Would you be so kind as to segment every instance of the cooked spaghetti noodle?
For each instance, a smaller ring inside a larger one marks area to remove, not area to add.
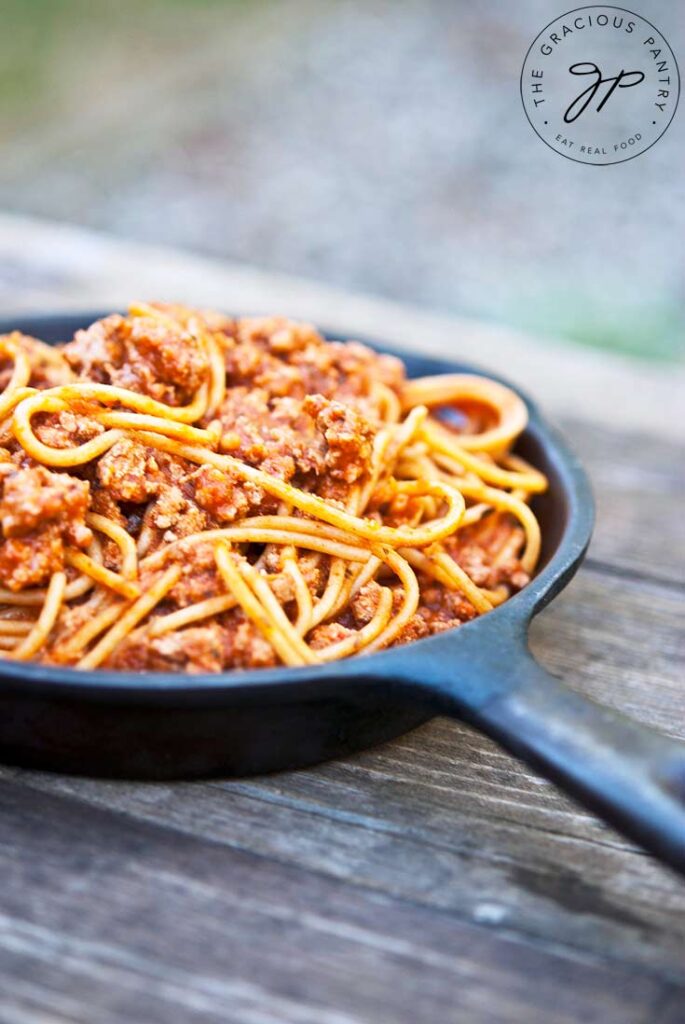
[[[419,639],[485,614],[528,582],[540,555],[540,529],[529,500],[547,486],[543,475],[511,451],[527,422],[526,406],[513,391],[487,378],[463,374],[407,380],[401,362],[355,343],[327,342],[312,327],[277,318],[235,320],[178,306],[135,305],[127,316],[111,315],[54,348],[16,332],[0,338],[0,656],[85,668],[203,672],[324,662]]]

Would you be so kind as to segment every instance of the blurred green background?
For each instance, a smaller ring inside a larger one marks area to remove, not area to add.
[[[565,8],[547,0],[484,0],[478,4],[448,0],[90,0],[3,0],[0,39],[0,208],[78,223],[136,239],[166,243],[449,311],[502,322],[582,343],[661,360],[684,356],[685,201],[682,109],[661,141],[639,159],[609,167],[578,165],[551,152],[535,137],[520,107],[519,76],[527,46],[542,27]],[[632,8],[658,24],[679,56],[685,36],[685,6],[633,0]]]

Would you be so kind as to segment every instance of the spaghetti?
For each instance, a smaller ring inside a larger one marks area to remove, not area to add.
[[[546,478],[512,451],[527,422],[526,406],[513,391],[487,378],[461,374],[407,381],[401,362],[352,342],[327,342],[312,327],[277,318],[235,320],[178,306],[140,305],[95,323],[65,344],[51,347],[17,332],[0,338],[0,657],[79,667],[199,672],[324,662],[419,639],[485,614],[527,583],[538,562],[541,531],[529,501],[546,488]]]

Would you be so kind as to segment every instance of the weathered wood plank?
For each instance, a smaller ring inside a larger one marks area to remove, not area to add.
[[[272,789],[258,781],[207,785],[126,787],[120,783],[39,780],[36,784],[167,828],[303,867],[364,887],[448,911],[455,922],[469,922],[571,956],[590,956],[648,968],[666,977],[685,981],[683,961],[685,895],[675,880],[647,858],[609,841],[573,838],[539,826],[523,826],[505,816],[516,781],[504,765],[500,768],[503,817],[496,819],[497,803],[484,784],[460,779],[456,754],[441,789],[430,777],[409,796],[407,780],[397,779],[397,760],[414,752],[401,750],[391,760],[378,752],[352,764],[336,765],[317,777],[283,778]],[[437,727],[421,731],[423,742],[445,739],[464,757],[483,762],[493,751],[471,743],[457,726],[442,738]],[[460,807],[460,785],[485,793],[488,804],[483,816]],[[533,806],[547,802],[569,818],[574,809],[554,807],[555,795],[547,791]]]
[[[615,707],[665,732],[685,738],[685,688],[683,684],[683,664],[685,657],[685,636],[682,626],[685,597],[680,590],[608,575],[589,567],[533,622],[531,632],[532,648],[546,666],[583,692],[610,706]]]
[[[627,571],[678,583],[685,588],[685,517],[681,514],[685,503],[685,450],[682,445],[654,436],[604,429],[576,418],[564,421],[564,431],[589,473],[597,502],[597,524],[589,554],[589,558]]]
[[[0,949],[8,954],[0,968],[10,1021],[37,1004],[72,1021],[140,1019],[140,998],[145,999],[145,1021],[215,1020],[317,1024],[457,1021],[461,1024],[485,1020],[522,1024],[537,1020],[558,1024],[579,1020],[641,1024],[674,990],[651,975],[588,960],[573,960],[458,923],[450,915],[344,884],[301,869],[282,866],[217,844],[177,834],[172,843],[166,830],[14,784],[0,783],[0,806],[6,827],[0,847],[2,874]]]
[[[340,878],[352,883],[447,910],[457,918],[572,952],[641,965],[685,980],[685,889],[675,877],[489,742],[457,722],[436,721],[394,743],[347,760],[304,771],[251,780],[203,785],[146,786],[63,778],[36,773],[10,773],[32,787],[62,793],[177,830]],[[535,649],[553,671],[563,670],[578,688],[617,706],[628,705],[635,716],[682,734],[685,700],[675,653],[680,633],[682,600],[671,590],[585,571],[535,625]],[[617,637],[630,636],[633,645],[627,653]]]

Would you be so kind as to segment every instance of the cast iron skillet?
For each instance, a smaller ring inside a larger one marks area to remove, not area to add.
[[[60,771],[158,779],[223,774],[248,774],[295,768],[346,754],[397,736],[438,713],[462,718],[491,736],[675,868],[685,872],[685,745],[657,734],[578,695],[538,665],[527,648],[528,623],[571,579],[586,551],[593,523],[593,502],[586,474],[559,436],[546,424],[529,401],[530,422],[518,450],[550,478],[549,492],[535,500],[544,538],[540,571],[526,589],[488,615],[444,634],[385,652],[322,666],[197,676],[58,669],[0,659],[0,755],[7,761]],[[67,339],[101,313],[18,318],[0,323],[0,333],[17,328],[51,342]],[[411,376],[470,370],[474,368],[401,353]]]

